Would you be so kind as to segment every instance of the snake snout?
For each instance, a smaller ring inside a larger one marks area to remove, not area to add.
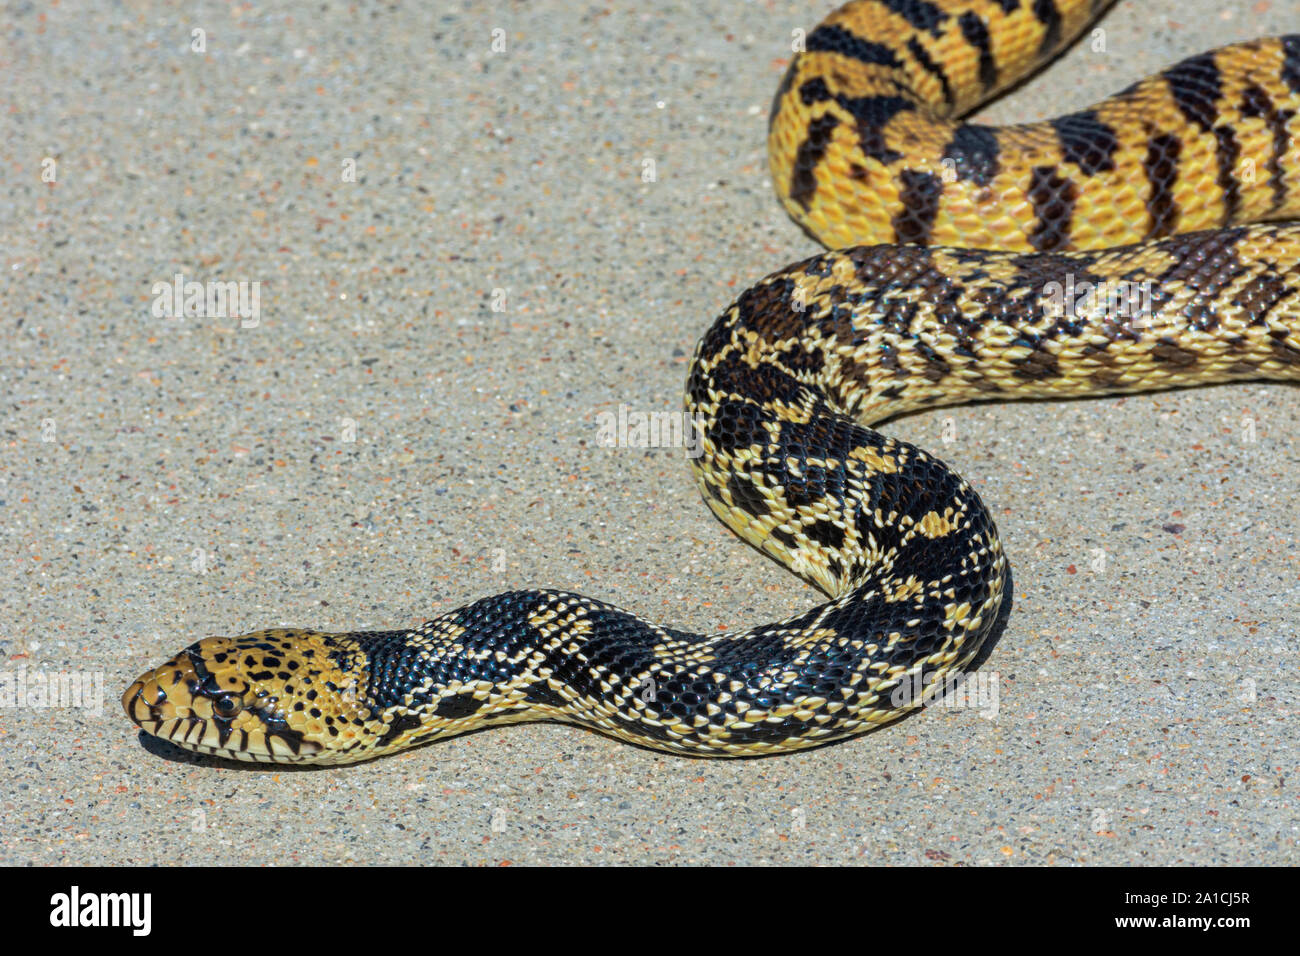
[[[152,733],[150,725],[192,714],[193,695],[199,683],[192,662],[182,653],[137,678],[122,695],[122,705],[128,717],[143,729]]]

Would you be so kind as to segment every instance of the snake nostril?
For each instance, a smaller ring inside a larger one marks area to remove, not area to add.
[[[139,679],[133,682],[122,695],[121,702],[124,710],[129,718],[139,725],[146,722],[163,720],[163,715],[160,711],[161,706],[168,701],[168,695],[155,679],[149,677]]]

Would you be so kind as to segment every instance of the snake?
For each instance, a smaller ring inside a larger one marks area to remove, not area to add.
[[[1300,35],[1232,44],[1181,61],[1090,108],[1046,121],[994,128],[961,118],[1057,55],[1107,6],[1095,0],[855,0],[797,39],[768,120],[771,181],[790,216],[828,250],[763,278],[727,307],[699,341],[688,371],[683,409],[700,443],[690,465],[707,506],[735,534],[823,593],[825,601],[778,622],[706,635],[656,624],[602,601],[560,589],[520,589],[478,600],[409,629],[336,633],[290,627],[199,639],[129,685],[121,703],[138,730],[200,754],[275,764],[350,764],[488,727],[540,720],[570,724],[660,752],[701,758],[787,754],[865,734],[927,705],[926,689],[969,680],[1004,630],[1011,606],[1012,572],[990,512],[970,484],[934,455],[872,427],[904,413],[972,402],[1115,394],[1230,381],[1300,379],[1300,224],[1300,92]]]

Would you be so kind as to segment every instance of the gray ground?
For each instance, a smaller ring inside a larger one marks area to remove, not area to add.
[[[527,862],[1297,863],[1297,453],[1300,389],[1243,385],[1122,399],[966,408],[907,417],[892,430],[951,461],[991,503],[1016,570],[1016,611],[985,673],[998,676],[998,710],[935,709],[894,729],[810,754],[754,762],[686,762],[573,729],[543,725],[489,731],[368,765],[317,772],[243,770],[145,749],[116,702],[129,679],[198,636],[289,623],[327,629],[408,625],[487,593],[531,584],[576,588],[676,626],[736,629],[806,607],[816,595],[732,537],[700,503],[680,450],[599,448],[596,415],[619,408],[676,411],[689,352],[713,316],[753,280],[816,249],[779,209],[766,175],[764,121],[796,28],[810,28],[830,7],[804,3],[535,3],[200,5],[178,18],[174,5],[17,4],[7,17],[1,121],[4,459],[0,469],[0,659],[7,686],[86,671],[92,691],[78,706],[0,708],[0,861],[10,863]],[[1297,28],[1295,0],[1123,2],[1104,19],[1104,52],[1085,41],[1046,73],[982,114],[992,122],[1043,118],[1084,106],[1169,63],[1217,44]],[[260,281],[260,320],[156,317],[153,285],[185,279]]]

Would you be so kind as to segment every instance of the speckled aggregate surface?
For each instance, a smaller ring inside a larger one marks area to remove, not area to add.
[[[804,609],[817,595],[732,537],[699,501],[680,448],[602,448],[596,417],[616,410],[677,411],[689,352],[714,315],[756,278],[818,250],[782,213],[767,181],[764,122],[796,28],[810,29],[831,6],[787,3],[540,3],[229,5],[28,4],[15,9],[0,45],[5,81],[0,113],[3,460],[0,464],[0,673],[10,687],[85,676],[77,706],[0,706],[0,863],[1009,863],[1298,863],[1299,388],[1252,384],[1116,399],[957,408],[904,418],[889,429],[950,461],[990,503],[1016,572],[1014,616],[984,671],[998,679],[997,713],[938,707],[893,728],[813,753],[757,761],[695,762],[636,749],[572,728],[538,725],[487,731],[362,766],[318,771],[243,769],[143,743],[116,703],[129,680],[196,637],[286,623],[325,629],[406,626],[487,593],[532,585],[578,589],[674,626],[737,629]],[[1067,57],[981,114],[989,123],[1039,119],[1081,108],[1170,63],[1214,45],[1298,28],[1294,2],[1123,1]],[[201,282],[260,282],[258,318],[158,316],[156,287],[177,274]]]

